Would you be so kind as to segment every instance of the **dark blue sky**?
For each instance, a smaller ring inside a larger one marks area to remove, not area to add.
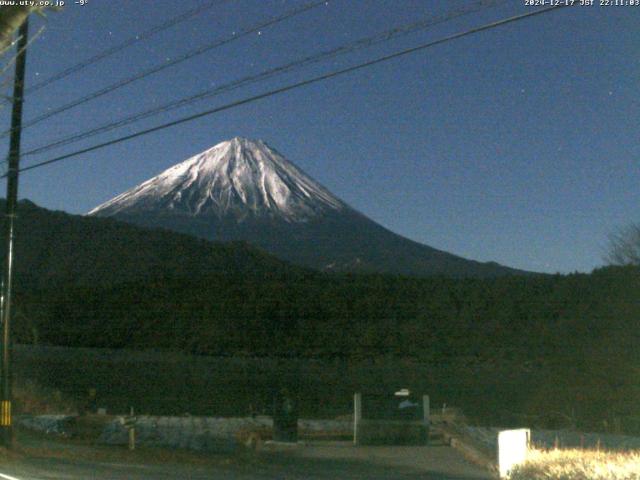
[[[588,271],[600,265],[610,231],[640,219],[640,100],[640,6],[571,7],[483,32],[332,80],[266,99],[21,175],[20,195],[48,208],[80,214],[166,168],[221,141],[237,135],[263,139],[352,206],[392,230],[428,245],[481,261],[494,260],[513,267],[546,272]],[[64,136],[329,48],[474,2],[468,1],[386,0],[332,0],[324,6],[197,57],[24,130],[25,151]],[[189,22],[183,23],[27,97],[25,120],[193,49],[305,3],[291,0],[226,0]],[[29,50],[27,82],[32,84],[204,2],[200,0],[170,1],[91,0],[84,7],[69,3],[63,12],[50,14],[47,20],[34,19],[32,33],[44,25],[45,31]],[[25,165],[266,90],[525,11],[524,0],[517,0],[343,57],[155,117],[135,125],[38,156],[24,157]],[[7,108],[2,119],[8,128]]]

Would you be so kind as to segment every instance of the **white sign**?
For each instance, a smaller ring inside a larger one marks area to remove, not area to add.
[[[519,429],[517,430],[507,430],[499,432],[498,437],[498,463],[500,478],[507,478],[510,470],[516,465],[522,463],[526,460],[530,442],[530,429]]]

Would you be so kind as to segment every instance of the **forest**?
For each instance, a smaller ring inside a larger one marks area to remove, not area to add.
[[[606,266],[588,274],[550,275],[535,274],[482,278],[416,277],[366,273],[324,273],[288,264],[244,243],[213,243],[163,230],[147,230],[116,221],[48,211],[24,200],[19,210],[16,252],[16,275],[13,328],[15,342],[25,344],[167,351],[213,357],[290,359],[353,362],[398,361],[417,374],[437,368],[443,378],[461,379],[467,389],[472,381],[486,386],[485,398],[519,399],[513,408],[529,415],[551,410],[578,418],[595,429],[617,417],[640,428],[640,407],[634,400],[640,395],[640,359],[636,345],[640,339],[640,266]],[[626,252],[625,236],[617,238],[617,251]],[[512,372],[518,381],[502,378]]]
[[[123,348],[175,351],[207,356],[327,359],[357,361],[394,358],[410,363],[444,366],[461,362],[496,367],[496,373],[509,366],[530,379],[527,394],[538,397],[539,403],[519,405],[520,411],[538,414],[543,407],[572,412],[582,423],[597,429],[606,419],[640,417],[640,407],[632,401],[640,392],[640,361],[638,357],[640,269],[636,267],[606,267],[589,274],[471,279],[417,278],[380,275],[325,274],[305,271],[267,275],[212,275],[190,279],[164,277],[109,286],[71,286],[18,292],[17,300],[16,338],[17,342],[78,347]],[[504,386],[503,396],[523,395]]]

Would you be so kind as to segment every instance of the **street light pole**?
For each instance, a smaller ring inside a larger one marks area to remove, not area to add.
[[[0,404],[0,443],[6,447],[11,447],[13,439],[12,418],[12,382],[10,366],[11,360],[11,311],[15,226],[15,222],[18,192],[18,183],[23,100],[28,34],[28,17],[19,29],[14,84],[10,142],[7,177],[6,208],[4,228],[5,254],[0,307],[1,311],[2,333],[1,377],[0,388],[1,397]]]

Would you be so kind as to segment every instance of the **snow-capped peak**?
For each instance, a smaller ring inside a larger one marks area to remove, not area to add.
[[[197,216],[235,217],[239,221],[249,217],[278,217],[287,221],[305,221],[326,211],[343,209],[345,204],[262,141],[237,137],[219,144],[172,167],[90,211],[89,215],[111,216],[117,214],[137,214],[162,211],[174,214]]]

